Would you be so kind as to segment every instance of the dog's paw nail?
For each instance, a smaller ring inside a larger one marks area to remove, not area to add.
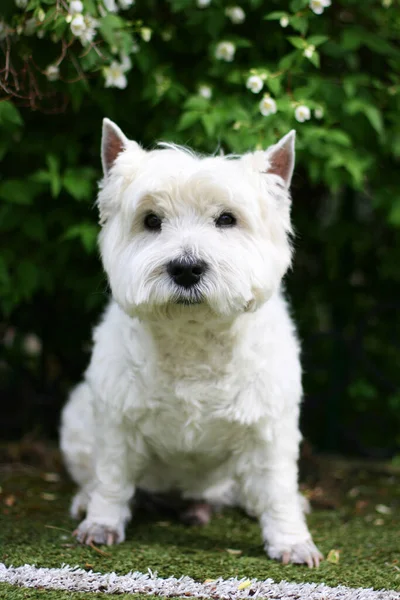
[[[276,548],[270,548],[268,551],[269,557],[280,560],[285,565],[290,563],[299,564],[305,564],[310,568],[319,567],[320,561],[323,560],[323,556],[311,540],[305,542],[294,544],[291,547],[283,549]]]
[[[109,526],[96,523],[92,523],[85,520],[80,525],[74,533],[80,543],[88,545],[97,544],[95,545],[100,545],[104,544],[110,546],[121,542],[124,538],[123,527],[116,527],[115,529]]]

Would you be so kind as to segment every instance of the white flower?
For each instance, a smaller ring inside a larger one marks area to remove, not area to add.
[[[28,0],[15,0],[15,3],[17,7],[22,9],[26,8],[27,4],[28,4]]]
[[[166,29],[161,32],[161,36],[163,40],[167,42],[171,41],[172,37],[173,37],[173,33],[172,29]]]
[[[44,73],[48,80],[51,81],[55,81],[59,79],[59,66],[50,64],[45,70]]]
[[[289,18],[285,15],[280,18],[280,21],[279,21],[282,28],[286,28],[288,26],[289,22]]]
[[[84,19],[86,26],[86,30],[79,36],[82,44],[85,45],[91,42],[96,34],[96,29],[99,25],[98,21],[89,15],[86,15]]]
[[[309,6],[314,13],[318,15],[322,14],[325,8],[329,7],[331,4],[331,0],[310,0]]]
[[[303,122],[310,119],[311,118],[311,114],[310,110],[307,106],[303,105],[300,105],[296,107],[295,112],[295,117],[298,122]]]
[[[243,23],[246,17],[244,10],[239,6],[231,6],[233,7],[228,7],[225,9],[225,13],[231,21],[235,24],[239,24]]]
[[[104,5],[107,11],[110,12],[118,12],[118,8],[116,4],[115,0],[103,0]]]
[[[270,97],[269,95],[265,95],[264,97],[259,104],[259,108],[262,115],[264,116],[268,116],[277,112],[277,106],[275,100]]]
[[[152,35],[152,31],[151,29],[147,27],[143,27],[141,30],[141,35],[142,39],[146,42],[149,42],[151,39]]]
[[[26,354],[33,357],[41,354],[42,350],[42,343],[36,334],[33,333],[26,335],[23,341],[23,348]]]
[[[382,0],[382,6],[385,8],[389,8],[392,4],[392,0]]]
[[[131,61],[128,55],[122,54],[121,55],[121,63],[120,63],[122,71],[125,72],[129,71],[131,69],[132,65]]]
[[[33,17],[33,18],[28,19],[25,23],[24,30],[24,34],[28,36],[33,35],[35,31],[36,25],[36,18]]]
[[[315,109],[314,114],[315,118],[320,119],[322,119],[324,115],[324,112],[322,108],[320,107],[319,107]]]
[[[197,5],[199,8],[203,8],[208,7],[211,2],[211,0],[197,0]]]
[[[9,28],[7,24],[3,21],[0,21],[0,41],[4,40],[7,36],[9,32]]]
[[[38,14],[37,12],[37,17],[40,22],[43,22],[45,19],[46,15],[43,9],[39,9]]]
[[[232,42],[227,41],[223,41],[218,43],[215,51],[215,56],[218,60],[222,60],[228,62],[232,62],[234,58],[236,47]]]
[[[127,84],[127,79],[124,73],[124,69],[123,65],[115,61],[113,61],[109,67],[104,68],[104,74],[106,79],[105,83],[105,87],[115,87],[121,89],[126,88]]]
[[[84,8],[82,3],[81,0],[71,0],[70,4],[69,5],[69,13],[72,15],[76,14],[80,14],[83,12],[83,8]]]
[[[39,30],[37,33],[37,37],[40,39],[42,39],[44,37],[45,33],[45,31],[43,30]]]
[[[257,93],[263,88],[264,83],[261,77],[257,75],[252,75],[247,79],[246,86],[250,91],[256,94]]]
[[[315,50],[315,46],[313,45],[308,45],[303,52],[303,54],[306,58],[311,59],[313,55]]]
[[[212,90],[210,86],[203,84],[199,86],[198,90],[198,94],[202,97],[206,99],[210,99],[212,96]]]
[[[70,25],[72,33],[74,36],[79,37],[86,31],[87,26],[84,18],[82,14],[78,14],[73,17],[73,18]]]
[[[140,47],[136,41],[134,40],[132,40],[131,53],[135,54],[139,52],[140,51]]]
[[[119,4],[122,10],[125,10],[129,8],[133,5],[135,4],[135,0],[119,0]]]
[[[84,16],[81,14],[77,14],[72,18],[70,27],[73,34],[80,39],[82,45],[86,45],[92,41],[96,34],[96,29],[98,26],[98,21],[89,15]]]

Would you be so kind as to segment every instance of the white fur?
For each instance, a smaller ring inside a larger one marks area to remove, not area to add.
[[[259,519],[266,550],[271,558],[317,565],[321,557],[307,529],[297,482],[297,461],[300,438],[298,422],[302,391],[298,341],[279,284],[291,261],[289,184],[293,165],[293,133],[272,149],[238,157],[199,157],[189,151],[168,144],[147,153],[137,144],[121,138],[124,148],[104,177],[98,199],[102,225],[99,248],[114,298],[95,331],[93,353],[84,381],[73,391],[62,415],[61,446],[68,468],[80,488],[71,508],[75,516],[82,510],[88,511],[76,534],[84,542],[110,543],[123,541],[125,525],[130,516],[129,505],[137,486],[150,491],[180,490],[187,498],[205,499],[217,503],[231,503],[234,490],[236,502]],[[167,273],[166,263],[189,255],[208,264],[198,288],[202,302],[192,305],[193,292],[178,287]],[[147,231],[143,225],[144,216],[151,211],[163,218],[161,232]],[[217,228],[214,221],[223,211],[235,214],[238,225],[226,229]],[[275,148],[288,154],[285,169],[273,168]],[[106,122],[105,144],[111,135],[124,135]],[[186,300],[189,304],[177,304],[176,300]]]

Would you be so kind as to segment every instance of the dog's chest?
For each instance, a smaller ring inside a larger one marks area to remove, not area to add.
[[[156,446],[164,451],[173,453],[204,452],[210,454],[219,453],[232,445],[232,441],[237,438],[239,426],[235,426],[226,419],[228,406],[233,404],[236,391],[235,381],[231,377],[223,376],[219,377],[212,373],[207,373],[199,369],[198,373],[179,377],[159,373],[153,384],[152,392],[147,399],[147,409],[142,418],[141,427],[142,433]]]

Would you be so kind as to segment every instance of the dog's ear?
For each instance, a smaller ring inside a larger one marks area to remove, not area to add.
[[[290,187],[294,167],[295,157],[295,138],[296,134],[295,130],[291,130],[288,134],[283,137],[279,142],[267,149],[266,154],[269,164],[267,171],[267,173],[275,174],[281,177],[285,184],[286,188]]]
[[[101,152],[102,163],[104,176],[107,176],[117,157],[127,146],[128,140],[119,127],[113,122],[107,118],[103,118],[103,122],[102,131]]]

